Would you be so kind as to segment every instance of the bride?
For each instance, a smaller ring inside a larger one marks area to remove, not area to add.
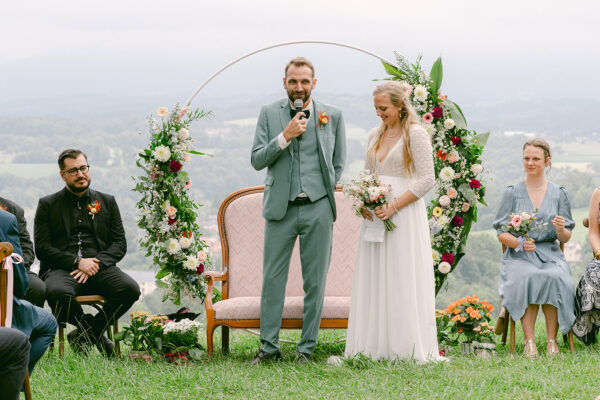
[[[377,86],[373,93],[376,111],[381,120],[381,125],[370,132],[365,168],[378,174],[382,183],[391,186],[387,204],[374,210],[376,220],[367,208],[360,210],[364,219],[360,237],[355,267],[345,354],[348,358],[360,353],[375,360],[412,359],[421,362],[444,360],[439,356],[435,315],[434,277],[431,244],[425,204],[422,198],[433,186],[435,180],[430,136],[419,124],[419,119],[410,102],[410,86],[396,81],[388,81]],[[380,235],[366,234],[376,222],[383,228],[382,221],[390,219],[397,225],[396,229]]]

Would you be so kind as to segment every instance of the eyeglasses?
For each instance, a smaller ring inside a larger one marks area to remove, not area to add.
[[[78,168],[74,168],[67,170],[62,171],[65,173],[67,173],[71,176],[77,176],[79,171],[80,172],[83,174],[87,173],[89,170],[89,165],[84,165]]]

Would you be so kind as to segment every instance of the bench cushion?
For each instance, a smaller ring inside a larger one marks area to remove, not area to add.
[[[255,297],[238,297],[220,301],[214,304],[215,316],[215,320],[260,320],[260,296]],[[345,297],[325,296],[324,301],[322,319],[347,319],[349,315],[350,297]],[[283,319],[302,319],[303,303],[303,296],[293,296],[285,298],[283,314]]]

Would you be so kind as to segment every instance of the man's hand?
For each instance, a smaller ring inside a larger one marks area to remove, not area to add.
[[[82,258],[79,263],[78,268],[70,273],[78,283],[85,283],[88,279],[90,277],[94,275],[98,272],[99,268],[99,260],[95,258]]]
[[[309,120],[305,118],[301,120],[300,118],[307,116],[302,112],[298,112],[294,117],[288,124],[284,130],[283,135],[288,143],[292,138],[297,137],[304,133],[306,130],[306,126],[308,121]]]

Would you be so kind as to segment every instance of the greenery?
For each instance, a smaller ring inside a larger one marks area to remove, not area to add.
[[[31,383],[34,398],[67,400],[87,398],[102,399],[262,399],[512,399],[594,399],[600,392],[597,382],[597,366],[600,353],[600,344],[585,348],[577,341],[574,355],[561,345],[561,354],[554,357],[541,356],[531,361],[521,356],[523,341],[520,325],[517,325],[517,355],[509,358],[507,346],[498,345],[496,356],[488,361],[461,355],[457,347],[452,347],[448,353],[451,362],[420,365],[410,361],[376,362],[361,357],[345,362],[340,366],[329,365],[326,361],[332,355],[343,355],[344,344],[337,341],[345,336],[344,330],[321,332],[315,354],[315,362],[304,365],[294,364],[295,344],[282,344],[283,361],[260,366],[245,366],[241,364],[254,355],[259,345],[259,339],[242,331],[234,331],[231,340],[231,355],[225,356],[217,352],[213,358],[186,366],[178,366],[159,360],[149,364],[136,362],[125,357],[119,360],[109,360],[94,352],[88,357],[76,355],[67,346],[65,357],[60,360],[56,351],[43,357],[32,376]],[[539,320],[536,329],[536,340],[542,353],[545,334],[544,322]],[[281,334],[286,339],[299,340],[299,331],[286,331]]]

